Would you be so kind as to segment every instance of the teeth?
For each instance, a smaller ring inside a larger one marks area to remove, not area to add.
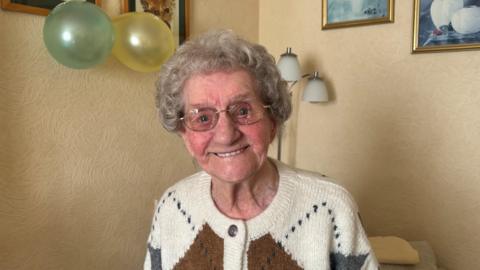
[[[223,158],[228,157],[234,156],[239,154],[246,148],[243,148],[232,152],[224,153],[216,153],[216,155]]]

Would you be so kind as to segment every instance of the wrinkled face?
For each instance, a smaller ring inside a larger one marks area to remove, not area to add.
[[[200,166],[216,180],[233,183],[237,183],[254,177],[266,164],[268,147],[275,135],[275,124],[269,116],[268,111],[262,107],[261,101],[254,89],[255,85],[250,75],[244,71],[235,71],[233,72],[218,72],[196,75],[190,78],[185,84],[183,94],[185,105],[185,112],[195,111],[196,109],[209,108],[220,110],[247,103],[259,104],[263,115],[259,121],[252,124],[242,125],[235,123],[226,111],[219,113],[218,121],[212,129],[205,131],[194,131],[185,127],[180,133],[189,152],[196,159]]]

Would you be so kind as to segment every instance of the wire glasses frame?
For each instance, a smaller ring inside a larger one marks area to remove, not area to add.
[[[253,124],[264,118],[266,108],[271,108],[270,105],[255,106],[247,102],[241,102],[229,106],[225,109],[220,110],[213,108],[198,108],[190,110],[187,114],[178,119],[183,122],[183,125],[187,128],[194,131],[207,131],[213,129],[218,122],[220,113],[226,112],[233,122],[239,125],[248,125]]]

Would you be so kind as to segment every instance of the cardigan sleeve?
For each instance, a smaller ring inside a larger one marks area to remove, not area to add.
[[[361,268],[361,270],[376,270],[380,269],[379,265],[373,250],[368,240],[368,238],[365,232],[360,218],[360,215],[357,211],[357,215],[355,215],[357,230],[356,228],[357,234],[357,240],[356,238],[357,245],[362,245],[366,247],[367,251],[367,256],[365,262]]]
[[[146,270],[150,270],[152,269],[151,266],[151,261],[149,251],[147,250],[145,259],[144,264],[144,268],[142,269]]]
[[[341,233],[342,245],[337,251],[330,254],[330,265],[332,270],[338,269],[367,270],[378,270],[379,266],[377,260],[369,242],[361,221],[355,202],[352,201],[353,204],[352,211],[347,215],[348,217],[341,226],[342,226],[346,229]]]
[[[368,238],[364,230],[360,214],[361,213],[357,212],[356,219],[356,223],[359,228],[356,230],[359,231],[361,235],[361,241],[360,239],[357,241],[364,243],[368,248],[369,249],[367,258],[362,268],[360,269],[365,270],[379,270],[380,268],[379,264],[377,260],[373,250],[368,240]]]
[[[161,262],[161,249],[159,249],[153,248],[149,243],[144,264],[144,270],[160,270],[162,269]]]
[[[335,214],[332,213],[332,218],[335,220],[333,228],[332,245],[333,248],[330,254],[330,268],[333,270],[343,269],[360,270],[377,270],[379,267],[377,260],[369,242],[361,221],[357,205],[352,196],[349,192],[341,188],[335,197],[338,199]]]
[[[341,237],[343,241],[341,245],[336,251],[330,253],[330,268],[333,270],[347,269],[352,270],[375,270],[379,269],[378,263],[369,242],[358,216],[352,213],[350,216],[351,220],[346,220],[341,226],[349,225],[351,226],[349,230],[343,230],[340,237],[340,233],[335,234],[333,238]]]
[[[144,264],[144,270],[162,270],[161,249],[158,243],[156,245],[154,239],[158,239],[159,227],[157,215],[160,210],[160,206],[156,201],[156,205],[150,233],[148,238],[146,254]]]

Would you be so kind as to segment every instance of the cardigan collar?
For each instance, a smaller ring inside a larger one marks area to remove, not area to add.
[[[235,225],[245,226],[247,231],[247,237],[252,240],[259,238],[271,231],[273,227],[282,225],[281,221],[285,220],[283,216],[290,211],[295,192],[295,188],[296,172],[282,163],[278,161],[270,159],[276,167],[279,175],[279,184],[277,192],[271,203],[263,212],[251,219],[247,220],[232,219],[226,216],[218,210],[214,203],[211,193],[211,176],[205,172],[201,172],[199,176],[198,197],[200,201],[198,205],[200,212],[204,214],[205,220],[209,225],[219,236],[223,238],[227,237],[228,226]]]

